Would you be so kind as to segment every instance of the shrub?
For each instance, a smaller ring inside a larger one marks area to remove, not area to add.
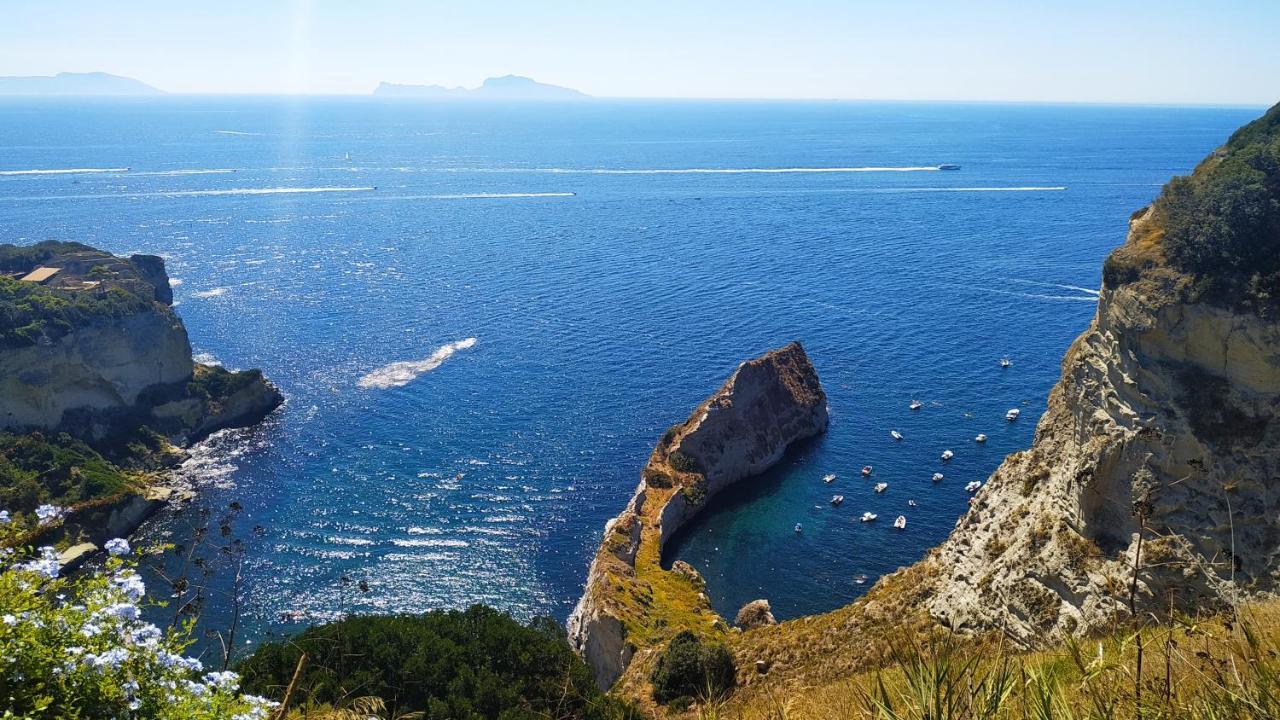
[[[683,452],[679,450],[674,450],[668,456],[668,462],[672,468],[680,472],[695,473],[701,472],[701,467],[697,460]]]
[[[724,645],[719,643],[704,643],[690,631],[683,631],[674,637],[659,658],[651,677],[654,699],[663,704],[679,704],[693,698],[715,699],[722,697],[735,686],[736,670],[732,656]]]
[[[36,521],[28,516],[40,505],[73,506],[79,503],[118,494],[129,488],[133,481],[131,476],[104,458],[90,446],[65,434],[47,436],[40,433],[16,434],[0,432],[0,511],[8,512],[11,522],[0,524],[0,542],[34,526]]]
[[[4,717],[57,720],[124,718],[167,720],[265,720],[272,704],[264,699],[237,695],[238,675],[228,672],[205,673],[200,660],[181,655],[190,641],[184,629],[164,631],[138,618],[145,587],[131,565],[118,557],[109,558],[102,573],[82,574],[70,579],[60,578],[56,551],[44,547],[35,559],[20,563],[12,550],[0,558],[0,697],[4,698]],[[106,546],[121,556],[129,552],[127,543],[117,539]]]
[[[262,694],[279,695],[288,684],[300,655],[305,652],[309,659],[298,686],[298,693],[313,703],[339,704],[354,695],[378,697],[393,714],[420,711],[430,718],[512,720],[524,718],[602,719],[626,716],[627,707],[599,692],[587,667],[570,649],[560,625],[549,619],[537,619],[524,626],[497,610],[480,605],[464,611],[436,611],[421,615],[355,617],[308,629],[286,642],[265,644],[238,666],[247,687]]]

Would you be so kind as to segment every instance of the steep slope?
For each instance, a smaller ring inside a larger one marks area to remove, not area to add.
[[[703,593],[701,577],[687,564],[668,570],[661,568],[662,544],[705,505],[708,500],[740,480],[759,473],[778,461],[792,443],[824,432],[827,424],[826,396],[802,346],[794,343],[742,364],[716,393],[703,402],[684,423],[667,430],[641,474],[641,481],[625,510],[606,525],[602,544],[591,566],[585,591],[568,622],[570,643],[585,658],[601,688],[611,687],[636,656],[661,645],[683,629],[720,634],[728,630]]]

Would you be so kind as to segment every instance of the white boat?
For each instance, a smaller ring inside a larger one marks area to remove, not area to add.
[[[1000,367],[1005,368],[1011,367],[1013,363],[1012,363],[1011,359],[1007,357],[1003,357],[1000,361]]]
[[[869,512],[864,512],[860,519],[862,523],[863,522],[870,522],[876,520],[879,515]]]
[[[939,472],[935,472],[932,476],[932,481],[936,483],[941,482],[944,478],[944,474]]]
[[[1020,410],[1017,408],[1013,408],[1008,410],[1006,414],[1006,420],[1010,421],[1014,421],[1018,418],[1020,414]]]
[[[987,439],[986,435],[980,432],[975,438],[975,442],[980,443],[985,443]]]
[[[916,507],[917,503],[913,500],[909,499],[907,503],[909,507]]]
[[[913,399],[909,406],[910,410],[918,410],[922,407],[922,403],[920,401]]]
[[[844,498],[842,495],[834,495],[830,500],[830,505],[837,507],[844,502]]]
[[[794,532],[798,534],[803,532],[802,524],[798,523],[794,526]]]
[[[822,479],[825,484],[830,484],[836,480],[836,475],[834,473],[825,475]]]
[[[952,459],[954,455],[951,450],[948,449],[943,451],[941,455],[941,460],[948,461]]]
[[[864,466],[861,470],[862,476],[871,476],[873,469],[870,465]]]
[[[894,522],[893,526],[898,529],[905,529],[906,525],[906,519],[904,515],[898,515]]]
[[[349,152],[344,153],[344,161],[350,162],[351,160],[351,156]]]
[[[893,439],[897,441],[901,441],[903,439],[903,435],[899,431],[895,430],[891,430],[890,434]]]
[[[866,575],[859,575],[854,577],[854,583],[860,585],[864,584],[868,579]]]
[[[884,492],[887,488],[888,484],[884,482],[879,482],[874,487],[875,492],[880,493]]]
[[[965,490],[970,493],[975,492],[981,487],[982,483],[978,481],[972,481],[965,485]]]

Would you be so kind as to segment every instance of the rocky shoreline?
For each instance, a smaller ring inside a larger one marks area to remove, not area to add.
[[[641,480],[625,510],[606,524],[603,541],[590,568],[584,592],[567,622],[570,644],[584,657],[601,689],[612,686],[637,656],[648,653],[689,624],[698,631],[725,632],[728,625],[711,608],[696,570],[684,564],[667,571],[661,567],[662,545],[701,510],[711,498],[745,478],[760,474],[782,458],[789,445],[824,432],[828,424],[827,401],[814,367],[798,342],[742,363],[722,387],[699,406],[685,422],[666,431],[641,474]]]

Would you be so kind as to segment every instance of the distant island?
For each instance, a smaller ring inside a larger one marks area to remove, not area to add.
[[[63,72],[52,76],[0,76],[0,96],[120,96],[161,95],[163,91],[135,79],[101,72],[76,73]]]
[[[373,95],[383,97],[397,97],[440,100],[516,100],[520,101],[563,100],[579,100],[590,99],[588,95],[574,89],[538,82],[530,78],[515,75],[488,78],[478,88],[448,87],[437,85],[412,85],[383,82],[373,91]]]

